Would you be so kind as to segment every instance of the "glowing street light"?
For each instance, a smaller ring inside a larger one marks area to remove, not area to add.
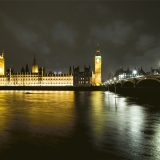
[[[136,75],[137,73],[137,71],[135,70],[133,70],[133,74]]]
[[[136,74],[138,72],[135,70],[134,69],[133,74]]]

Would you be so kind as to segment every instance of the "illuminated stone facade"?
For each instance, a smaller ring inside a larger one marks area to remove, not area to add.
[[[0,57],[0,86],[86,86],[97,85],[101,85],[101,68],[102,60],[99,49],[97,49],[95,57],[95,74],[90,70],[90,66],[88,67],[84,67],[84,71],[80,71],[78,67],[73,67],[73,73],[71,70],[71,66],[69,69],[69,73],[65,74],[56,74],[49,72],[50,73],[45,73],[45,68],[41,67],[37,67],[35,55],[34,57],[33,64],[30,72],[27,64],[25,69],[22,67],[20,74],[19,72],[15,73],[12,69],[8,69],[5,73],[5,66],[4,53],[3,51]]]
[[[32,68],[32,73],[38,73],[38,65],[36,63],[35,54],[34,57]]]
[[[157,69],[153,69],[151,66],[151,71],[148,73],[151,75],[156,75],[160,74],[160,67]]]
[[[73,86],[73,76],[68,74],[42,74],[44,75],[37,73],[23,73],[25,74],[17,73],[12,73],[14,74],[9,73],[6,77],[1,77],[0,85],[3,86]]]
[[[147,74],[143,71],[142,67],[140,68],[135,69],[137,68],[135,68],[132,72],[128,67],[127,70],[123,70],[122,66],[121,68],[117,70],[114,76],[114,77],[116,80],[120,80],[128,78],[136,77],[145,75]],[[113,80],[113,76],[111,79]]]
[[[80,68],[78,67],[73,67],[73,77],[74,77],[73,81],[73,85],[76,86],[91,86],[92,82],[92,72],[90,70],[90,66],[87,68],[85,65],[84,67],[84,71],[80,71]]]
[[[100,52],[99,46],[98,44],[95,57],[94,61],[95,69],[95,74],[93,78],[93,81],[94,85],[98,86],[101,85],[102,81],[102,77],[101,73],[102,69],[102,58]]]
[[[4,75],[4,52],[3,52],[1,57],[0,58],[1,71],[0,78],[0,86],[73,86],[73,76],[71,72],[67,73],[69,74],[64,74],[44,73],[44,68],[40,67],[39,68],[37,64],[36,63],[35,55],[34,58],[32,67],[31,72],[29,72],[28,65],[26,65],[26,69],[22,68],[20,73],[14,73],[12,69],[8,69],[6,72],[6,75]]]
[[[84,66],[84,71],[80,71],[80,68],[78,67],[73,67],[73,85],[76,86],[100,86],[102,83],[102,73],[101,75],[102,69],[102,58],[100,53],[99,44],[97,47],[96,53],[94,59],[94,64],[95,70],[94,74],[90,69],[90,65],[88,68]]]
[[[4,50],[0,56],[0,76],[3,76],[5,72],[5,63],[4,54]]]

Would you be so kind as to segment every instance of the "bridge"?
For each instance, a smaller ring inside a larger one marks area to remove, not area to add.
[[[135,97],[149,101],[155,101],[159,103],[160,87],[160,75],[158,74],[156,75],[144,75],[127,78],[118,79],[118,80],[115,78],[113,78],[109,80],[105,83],[103,84],[106,86],[106,90],[120,94],[128,96]]]
[[[138,76],[127,78],[118,79],[118,80],[115,78],[111,79],[104,83],[105,86],[108,87],[114,87],[129,88],[155,88],[160,87],[160,75],[158,74],[156,75],[144,75]]]

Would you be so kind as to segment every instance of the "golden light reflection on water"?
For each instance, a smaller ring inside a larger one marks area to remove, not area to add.
[[[51,94],[46,94],[48,93],[42,94],[36,94],[28,95],[26,99],[26,101],[31,101],[30,108],[28,112],[28,116],[31,118],[29,118],[32,124],[40,126],[52,126],[52,125],[61,127],[61,126],[70,124],[71,120],[72,122],[74,107],[73,103],[74,101],[73,92],[68,92],[70,93],[64,92],[54,92]]]
[[[10,98],[7,92],[1,91],[0,94],[0,133],[6,129],[7,127],[7,125],[11,119],[12,116],[11,116],[9,108],[10,104],[9,106],[8,102],[10,99]]]
[[[67,132],[68,129],[73,126],[74,120],[74,92],[62,91],[0,91],[0,97],[1,101],[0,112],[1,112],[0,117],[0,132],[4,130],[6,127],[13,126],[16,128],[16,124],[28,127],[28,130],[31,130],[35,132],[47,132],[45,133],[55,130],[55,133],[60,132]]]
[[[130,156],[134,159],[145,159],[149,158],[153,155],[153,159],[160,159],[160,149],[159,145],[160,141],[160,109],[139,104],[137,102],[126,97],[120,96],[110,92],[103,92],[99,91],[93,92],[83,92],[61,91],[0,91],[0,145],[2,146],[8,142],[13,142],[8,138],[17,140],[22,134],[22,140],[26,134],[27,136],[26,141],[38,141],[50,144],[51,139],[52,140],[51,144],[58,143],[59,139],[56,141],[57,137],[62,137],[61,141],[67,137],[70,140],[80,142],[81,138],[88,137],[82,141],[86,142],[88,138],[92,146],[96,148],[99,151],[109,150],[114,152],[113,154],[121,155],[124,159]],[[49,137],[45,142],[45,137]]]
[[[90,102],[91,100],[91,107],[92,105],[91,112],[91,121],[92,129],[95,134],[96,137],[99,137],[103,135],[104,134],[104,130],[105,122],[104,117],[105,117],[103,112],[104,110],[103,105],[104,107],[103,102],[104,104],[103,100],[104,102],[103,97],[103,92],[99,91],[97,92],[92,92]]]
[[[8,121],[6,117],[4,116],[7,114],[7,110],[4,106],[0,106],[0,133],[4,130],[7,122]]]

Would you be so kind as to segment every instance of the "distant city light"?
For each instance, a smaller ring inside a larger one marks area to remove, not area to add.
[[[138,73],[137,72],[136,70],[133,70],[133,73],[134,75]]]

